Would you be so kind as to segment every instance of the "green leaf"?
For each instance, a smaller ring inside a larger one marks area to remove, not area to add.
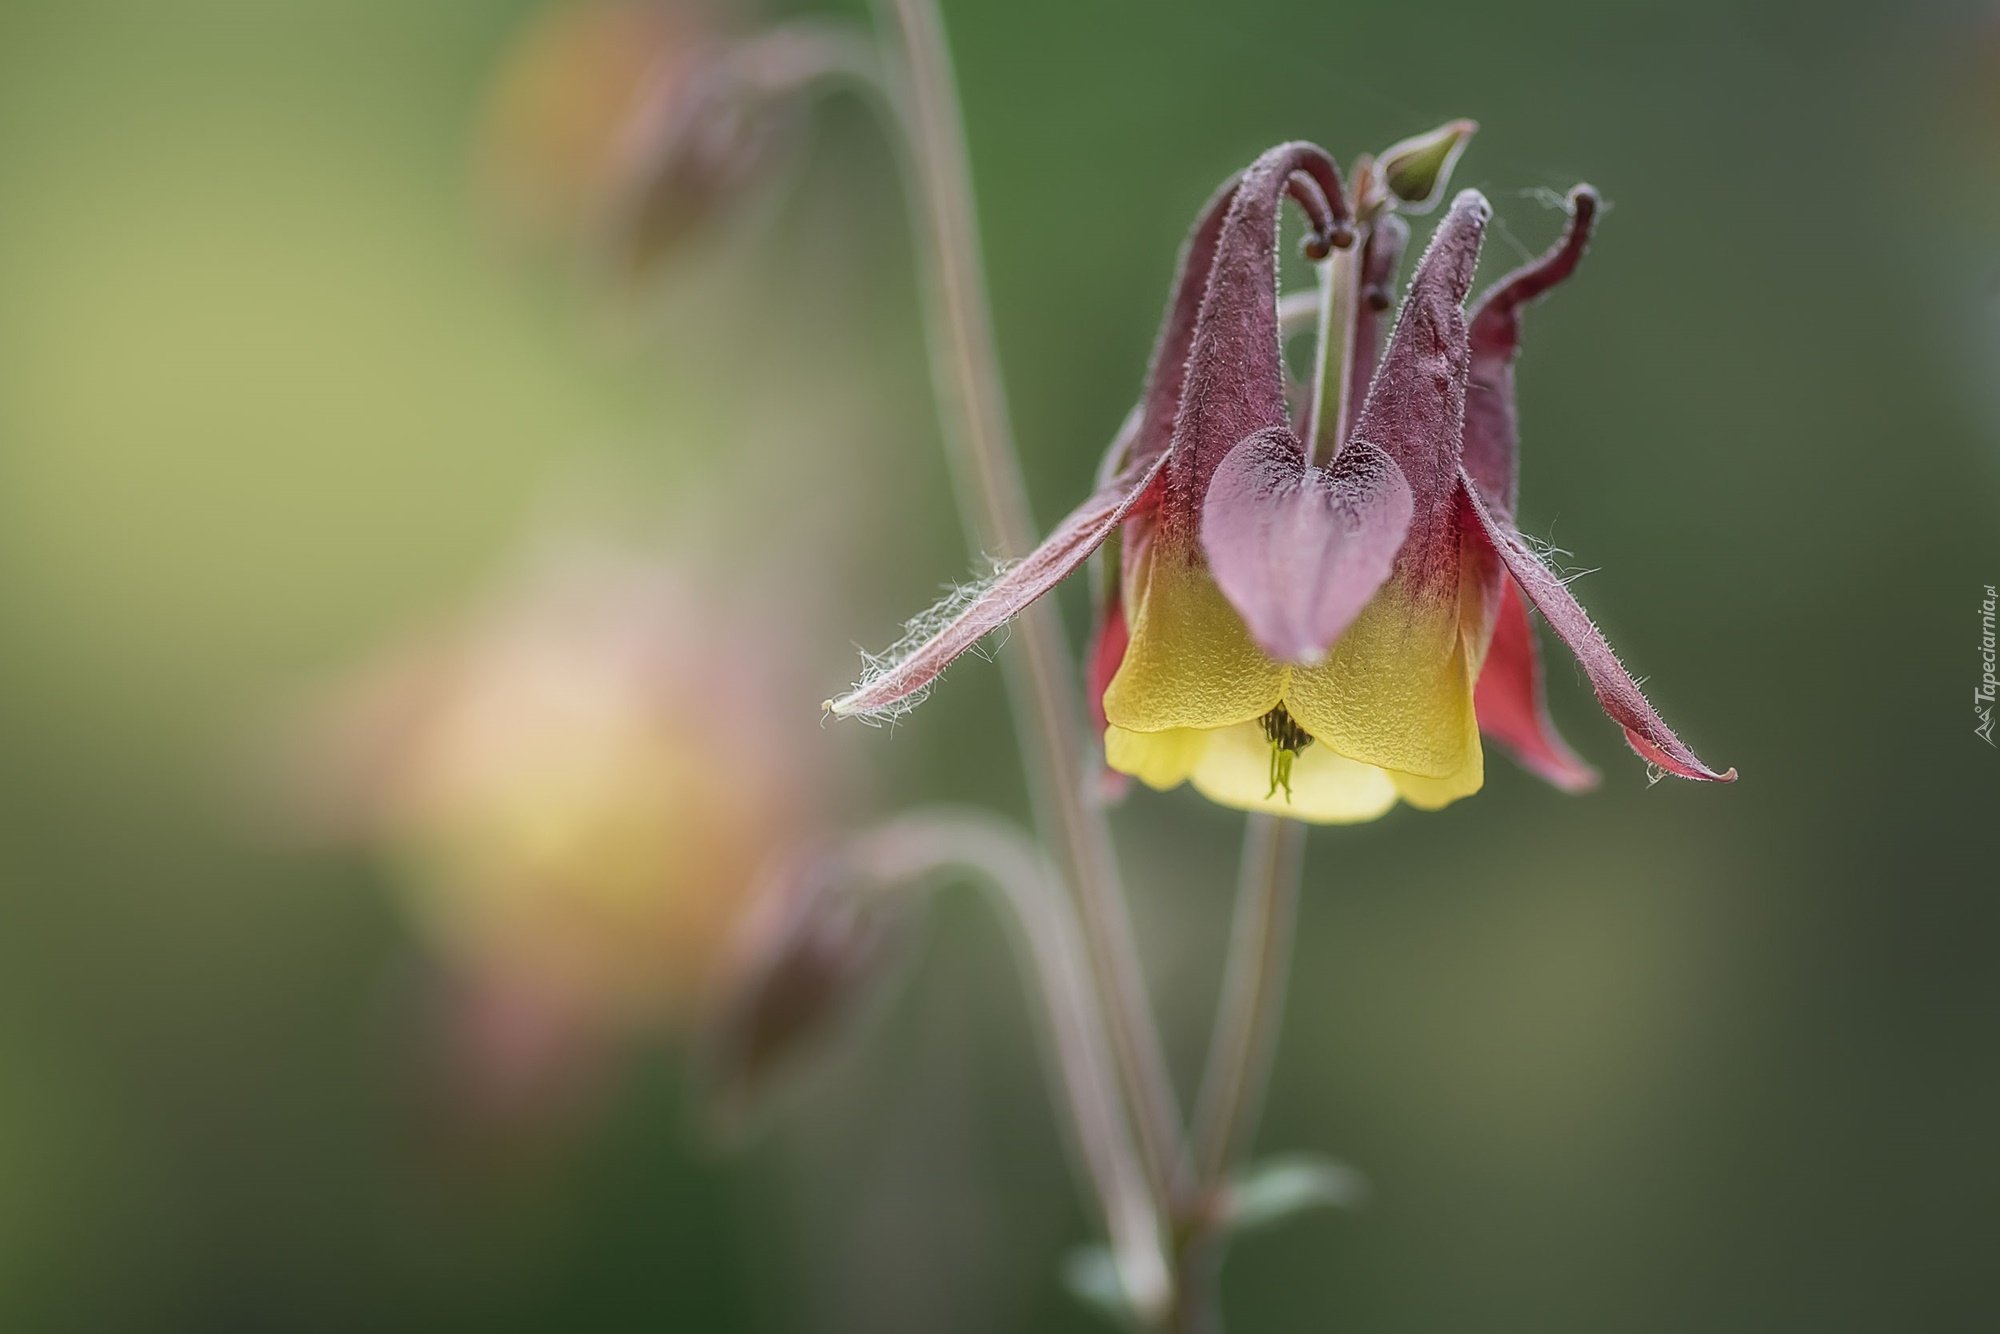
[[[1114,1256],[1108,1246],[1088,1245],[1073,1249],[1064,1258],[1062,1273],[1065,1286],[1080,1303],[1102,1315],[1121,1329],[1136,1329],[1136,1322],[1127,1299]]]
[[[1311,1155],[1287,1155],[1248,1166],[1229,1183],[1222,1198],[1220,1212],[1223,1229],[1238,1234],[1278,1224],[1305,1210],[1324,1207],[1355,1208],[1365,1201],[1370,1190],[1365,1177],[1354,1168],[1332,1159]]]
[[[1472,120],[1456,120],[1425,134],[1402,140],[1383,152],[1378,159],[1378,167],[1389,190],[1399,202],[1403,212],[1422,213],[1434,207],[1445,191],[1457,161],[1478,126]]]

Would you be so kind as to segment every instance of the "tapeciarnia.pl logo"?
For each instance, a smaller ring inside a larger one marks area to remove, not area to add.
[[[1974,696],[1976,723],[1974,732],[1990,746],[1995,746],[1993,708],[1996,695],[1996,606],[2000,599],[1993,584],[1984,587],[1985,597],[1981,607],[1982,631],[1979,650],[1983,665],[1980,684],[1976,687]]]

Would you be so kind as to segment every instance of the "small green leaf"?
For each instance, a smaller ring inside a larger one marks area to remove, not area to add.
[[[1288,1155],[1249,1166],[1228,1185],[1221,1202],[1221,1226],[1235,1234],[1275,1225],[1305,1210],[1324,1207],[1355,1208],[1365,1201],[1370,1190],[1364,1176],[1358,1170],[1332,1159],[1309,1155]]]
[[[1403,140],[1383,152],[1377,161],[1385,183],[1405,212],[1422,213],[1432,208],[1444,194],[1457,161],[1478,126],[1472,120],[1456,120],[1425,134]]]
[[[1133,1329],[1136,1324],[1121,1281],[1116,1261],[1110,1248],[1100,1245],[1089,1245],[1073,1249],[1064,1258],[1062,1273],[1065,1286],[1080,1303],[1102,1315],[1121,1329]]]

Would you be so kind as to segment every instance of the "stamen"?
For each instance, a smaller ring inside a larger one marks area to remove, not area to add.
[[[1290,777],[1293,764],[1298,754],[1313,743],[1314,738],[1291,717],[1282,702],[1258,720],[1261,729],[1272,747],[1269,775],[1271,783],[1266,795],[1268,800],[1282,787],[1289,805],[1291,797]]]

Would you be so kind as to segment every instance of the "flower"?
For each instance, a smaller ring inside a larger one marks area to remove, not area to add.
[[[688,1025],[716,982],[722,948],[753,901],[763,861],[808,826],[819,797],[812,757],[764,704],[782,643],[721,613],[670,564],[648,557],[565,552],[481,610],[384,657],[335,690],[305,761],[339,830],[387,855],[421,931],[454,975],[577,1029],[612,1035]]]
[[[909,904],[904,896],[876,891],[846,842],[808,839],[771,862],[750,907],[724,946],[718,985],[700,1027],[696,1073],[704,1090],[713,1131],[724,1138],[737,1136],[770,1089],[885,980],[908,929]]]
[[[1490,208],[1475,190],[1458,195],[1417,266],[1386,348],[1378,349],[1383,298],[1354,303],[1354,384],[1369,386],[1333,458],[1320,464],[1292,430],[1280,340],[1276,255],[1277,207],[1289,191],[1313,225],[1309,253],[1352,242],[1352,220],[1333,161],[1312,144],[1271,149],[1209,201],[1186,246],[1140,408],[1101,469],[1101,485],[1037,550],[982,589],[936,631],[828,707],[834,714],[875,714],[903,707],[955,658],[1060,580],[1118,531],[1122,574],[1103,606],[1088,672],[1110,767],[1163,789],[1187,780],[1216,802],[1327,823],[1375,818],[1399,800],[1434,810],[1483,785],[1482,727],[1539,774],[1572,791],[1595,780],[1548,726],[1526,604],[1532,603],[1574,653],[1635,751],[1660,770],[1694,779],[1731,781],[1702,763],[1658,717],[1579,605],[1513,527],[1517,441],[1512,379],[1521,307],[1572,271],[1595,219],[1596,195],[1579,186],[1563,241],[1463,313]],[[1371,229],[1357,267],[1370,296],[1384,297],[1406,233],[1386,212]],[[1364,226],[1386,204],[1364,167]]]

